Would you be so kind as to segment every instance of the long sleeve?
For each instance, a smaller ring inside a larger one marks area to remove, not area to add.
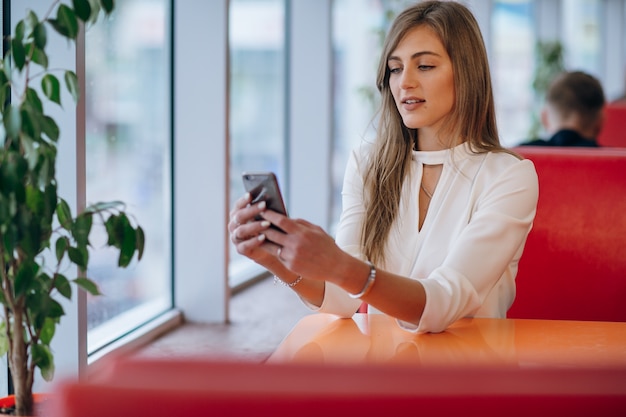
[[[426,304],[419,326],[398,321],[406,330],[422,332],[439,332],[458,319],[465,316],[504,317],[515,296],[515,276],[526,238],[532,226],[538,197],[538,183],[533,163],[506,153],[472,153],[465,144],[451,150],[434,152],[414,152],[411,170],[404,183],[397,220],[392,227],[385,249],[385,269],[395,274],[420,280],[426,289]],[[361,149],[352,153],[346,171],[342,193],[343,211],[336,237],[337,244],[348,253],[362,259],[359,235],[365,211],[363,204],[363,172],[367,150]],[[418,230],[418,193],[423,164],[443,164],[442,174],[434,194],[422,229]],[[346,317],[351,316],[359,305],[340,288],[327,283],[325,298],[319,311],[331,313]],[[370,312],[376,312],[370,305]]]

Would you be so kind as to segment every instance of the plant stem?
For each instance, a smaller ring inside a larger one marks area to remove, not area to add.
[[[22,316],[24,308],[22,300],[20,300],[19,304],[13,312],[14,316],[11,324],[13,328],[12,351],[9,357],[9,363],[14,383],[16,410],[17,415],[32,415],[33,409],[32,387],[33,383],[33,373],[29,368],[28,348],[25,340],[22,334],[23,330]]]

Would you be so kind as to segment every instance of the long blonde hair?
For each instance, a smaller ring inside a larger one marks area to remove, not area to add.
[[[413,149],[417,144],[418,129],[406,128],[396,106],[389,84],[388,58],[408,31],[420,25],[428,26],[436,33],[444,46],[452,62],[455,91],[455,103],[447,119],[445,135],[449,141],[443,145],[451,149],[459,138],[468,141],[473,152],[508,151],[500,145],[496,122],[495,111],[488,60],[486,51],[478,24],[471,12],[462,4],[451,1],[424,1],[408,8],[396,17],[386,37],[378,68],[377,87],[381,94],[377,135],[364,177],[364,190],[366,210],[365,218],[361,228],[361,243],[366,257],[376,264],[384,263],[384,248],[390,231],[398,212],[403,182],[408,174]]]

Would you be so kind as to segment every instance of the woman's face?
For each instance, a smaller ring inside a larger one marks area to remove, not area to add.
[[[388,59],[388,67],[390,71],[389,85],[396,104],[405,125],[409,128],[420,129],[420,143],[427,138],[435,138],[445,118],[452,110],[455,100],[455,95],[452,62],[442,43],[434,32],[427,25],[421,25],[410,30],[401,40]]]

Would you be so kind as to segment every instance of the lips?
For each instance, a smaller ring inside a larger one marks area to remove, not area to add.
[[[401,105],[404,110],[405,111],[409,112],[420,109],[422,105],[422,104],[426,102],[426,100],[415,97],[406,97],[401,99]]]
[[[421,103],[425,102],[425,100],[413,97],[407,97],[409,98],[404,98],[401,100],[402,104],[412,105],[413,104]]]

